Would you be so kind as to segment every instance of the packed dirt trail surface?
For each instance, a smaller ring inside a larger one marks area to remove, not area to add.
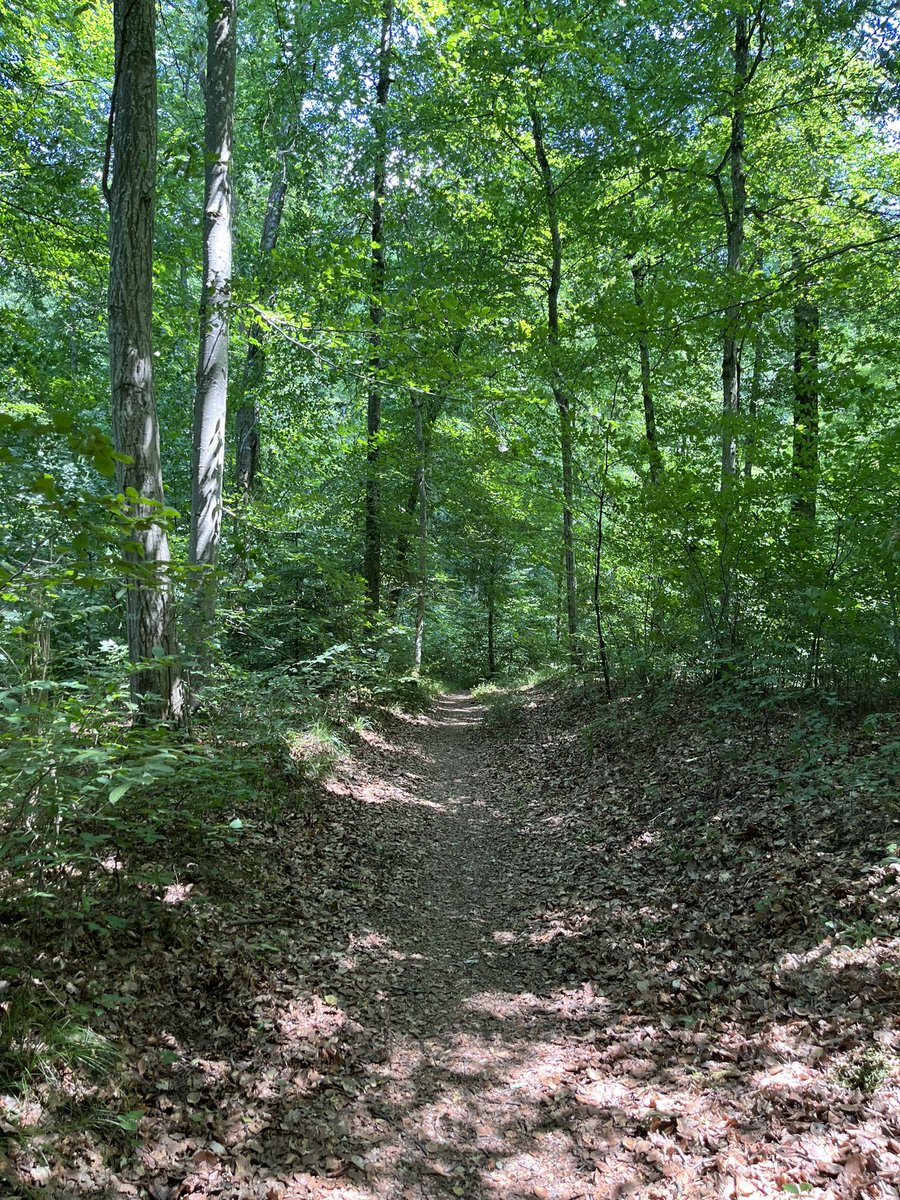
[[[522,911],[542,898],[529,892],[527,869],[534,848],[481,734],[484,709],[465,694],[442,697],[405,744],[402,763],[390,783],[381,778],[350,782],[369,803],[374,803],[379,846],[391,848],[391,865],[380,864],[383,882],[376,922],[393,971],[382,989],[381,1013],[389,1050],[383,1089],[375,1104],[387,1114],[386,1140],[368,1155],[376,1191],[409,1197],[454,1195],[507,1197],[582,1195],[590,1182],[570,1156],[568,1132],[541,1108],[548,1087],[553,1088],[584,1056],[569,1004],[557,998],[546,1009],[538,965],[517,936]]]
[[[394,1029],[425,1033],[478,1028],[482,1019],[472,1001],[480,991],[517,992],[524,986],[527,967],[516,954],[509,927],[514,921],[512,903],[523,900],[524,831],[518,829],[510,805],[504,805],[490,761],[477,737],[484,710],[465,695],[444,697],[420,726],[420,734],[408,751],[416,757],[415,769],[401,772],[400,779],[407,792],[405,811],[392,810],[385,821],[384,838],[395,846],[393,877],[382,917],[394,945],[404,951],[405,972],[386,1008]]]
[[[160,924],[107,946],[93,962],[59,960],[59,991],[69,984],[125,1054],[136,1137],[0,1145],[0,1182],[10,1180],[9,1196],[57,1200],[555,1200],[754,1200],[803,1194],[815,1200],[898,1200],[900,1193],[899,989],[900,859],[884,859],[892,815],[847,802],[843,789],[808,788],[804,803],[769,782],[795,771],[803,735],[791,723],[736,724],[729,736],[675,699],[657,710],[616,709],[531,691],[489,713],[468,695],[444,696],[427,715],[389,714],[357,733],[353,753],[325,783],[303,785],[297,806],[260,818],[229,859],[206,866],[160,895]],[[876,747],[865,778],[886,791]],[[834,779],[853,750],[850,742],[834,749]]]

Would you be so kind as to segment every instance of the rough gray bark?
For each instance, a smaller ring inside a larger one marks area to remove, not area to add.
[[[157,125],[155,28],[155,0],[114,0],[115,78],[110,117],[110,141],[102,180],[110,211],[110,276],[108,308],[113,438],[116,451],[129,459],[116,465],[117,486],[125,499],[125,510],[135,523],[128,540],[138,547],[124,554],[127,565],[127,639],[132,664],[131,689],[139,719],[180,719],[182,704],[167,528],[160,515],[164,502],[159,432],[155,393],[152,329],[152,287]],[[110,163],[113,169],[111,187],[107,183]]]
[[[649,348],[645,331],[641,330],[639,336],[639,350],[642,398],[650,477],[651,483],[656,484],[660,481],[663,469],[663,464],[657,440],[654,399],[652,394]],[[640,310],[645,305],[643,292],[647,266],[632,264],[635,304]]]
[[[542,117],[530,89],[527,98],[534,149],[541,181],[551,241],[550,275],[547,288],[548,308],[548,344],[551,363],[551,388],[559,415],[563,501],[563,547],[565,574],[567,629],[570,660],[575,664],[579,658],[577,618],[576,578],[573,519],[574,489],[574,407],[572,398],[564,385],[560,360],[559,298],[562,279],[562,252],[557,190],[546,150]]]
[[[794,306],[794,385],[792,471],[792,508],[798,527],[810,535],[816,520],[819,467],[819,404],[818,381],[819,353],[819,310],[807,295],[803,295]]]
[[[259,394],[265,371],[264,327],[259,320],[254,320],[248,330],[248,346],[241,379],[240,391],[235,413],[236,461],[236,483],[240,499],[246,499],[254,489],[258,471],[260,447],[260,427]],[[263,262],[271,256],[277,244],[287,191],[287,167],[282,163],[272,180],[268,196],[259,245],[260,257]],[[266,274],[264,267],[261,273]]]
[[[195,570],[191,651],[203,661],[208,656],[203,648],[213,629],[216,598],[216,573],[222,526],[229,345],[229,308],[231,292],[233,183],[232,168],[236,47],[236,0],[208,0],[205,129],[205,172],[203,270],[200,312],[200,334],[193,433],[192,505],[188,562]]]
[[[386,268],[384,209],[389,142],[387,112],[391,82],[390,74],[392,43],[393,0],[386,0],[382,15],[377,59],[378,73],[372,118],[375,153],[371,218],[371,243],[369,318],[370,322],[368,376],[366,470],[363,576],[371,609],[376,612],[380,609],[381,573],[381,525],[379,469],[382,404],[381,359],[381,329],[383,321]]]

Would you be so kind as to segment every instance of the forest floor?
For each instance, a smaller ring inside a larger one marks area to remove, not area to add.
[[[584,715],[541,692],[524,692],[490,714],[468,695],[444,696],[426,716],[394,716],[362,734],[351,758],[295,812],[247,838],[228,861],[191,872],[163,899],[184,918],[83,961],[64,962],[72,993],[84,998],[113,994],[102,1014],[106,1032],[124,1048],[130,1100],[140,1117],[134,1137],[77,1131],[0,1144],[0,1175],[14,1196],[256,1200],[442,1200],[564,1200],[613,1198],[900,1197],[900,941],[897,864],[885,861],[898,814],[884,811],[884,747],[858,734],[843,746],[811,748],[793,724],[699,726],[677,701],[665,713],[625,712],[595,731],[592,752],[579,732]]]

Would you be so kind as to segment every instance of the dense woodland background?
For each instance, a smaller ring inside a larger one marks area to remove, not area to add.
[[[660,684],[719,683],[751,701],[811,693],[833,704],[890,708],[900,662],[898,168],[898,28],[890,3],[792,3],[737,7],[647,3],[523,5],[248,3],[238,17],[230,0],[195,9],[137,0],[128,6],[3,6],[0,213],[3,466],[3,686],[8,866],[49,903],[71,854],[93,865],[117,837],[209,814],[166,795],[195,776],[210,805],[226,807],[285,745],[332,743],[348,705],[426,695],[425,676],[458,687],[538,669],[582,672],[601,699]]]
[[[228,34],[207,62],[205,13],[161,6],[156,49],[159,119],[155,190],[153,349],[172,588],[182,617],[177,654],[198,663],[204,635],[221,672],[295,678],[298,665],[328,650],[336,667],[366,655],[394,671],[414,668],[417,596],[422,593],[425,668],[459,683],[553,662],[607,666],[611,688],[627,679],[736,670],[768,681],[866,695],[894,678],[900,655],[897,561],[897,36],[890,5],[802,3],[729,9],[631,4],[530,6],[279,4],[213,11]],[[115,61],[111,13],[91,5],[6,6],[3,15],[2,311],[6,682],[39,681],[50,690],[121,683],[125,658],[123,528],[141,507],[117,500],[109,475],[108,186],[132,122],[150,119],[123,111],[104,162]],[[214,460],[210,548],[189,548],[192,505],[205,520],[204,483],[192,482],[192,410],[196,404],[198,312],[203,287],[218,286],[227,324],[228,418],[204,436]],[[220,255],[233,212],[233,261],[204,268],[204,162],[208,162]],[[185,619],[206,575],[188,563],[219,562],[215,618],[209,629]],[[238,54],[234,98],[220,75],[231,38]],[[135,432],[122,430],[115,451],[133,456]]]
[[[737,875],[753,829],[786,830],[771,853],[804,896],[802,935],[820,919],[810,845],[890,855],[900,646],[900,21],[891,0],[770,0],[744,5],[645,0],[381,0],[208,0],[208,5],[0,0],[0,824],[1,1066],[7,1089],[58,1062],[103,1070],[108,1043],[71,1024],[61,954],[83,957],[193,928],[157,903],[193,869],[285,844],[277,825],[311,801],[300,784],[325,775],[386,708],[423,709],[436,692],[554,676],[570,700],[542,699],[555,746],[548,797],[596,778],[590,755],[607,753],[637,821],[654,821],[655,778],[685,798],[675,849],[658,860],[661,895],[712,834],[697,814],[725,812]],[[524,711],[521,693],[498,693],[499,728]],[[336,835],[317,858],[337,872],[345,844]],[[570,749],[583,726],[587,759]]]

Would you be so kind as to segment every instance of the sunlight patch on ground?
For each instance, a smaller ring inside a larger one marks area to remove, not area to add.
[[[463,1004],[465,1010],[490,1016],[500,1021],[520,1019],[524,1016],[542,1016],[551,1015],[555,1018],[580,1019],[591,1016],[601,1016],[609,1011],[609,1002],[605,996],[595,994],[590,984],[579,988],[559,990],[548,995],[539,996],[529,992],[481,992],[468,997]]]

